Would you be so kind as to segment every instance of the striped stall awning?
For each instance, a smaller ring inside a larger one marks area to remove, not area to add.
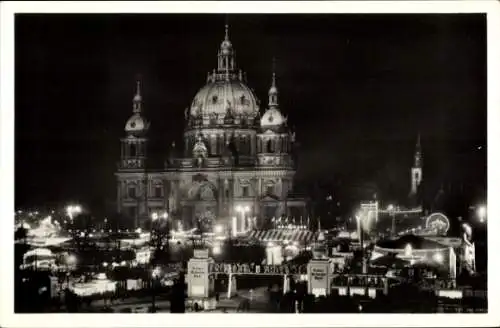
[[[254,230],[250,232],[249,237],[256,239],[263,242],[286,242],[284,241],[305,243],[316,241],[319,233],[306,230],[293,229],[272,229],[270,230]]]

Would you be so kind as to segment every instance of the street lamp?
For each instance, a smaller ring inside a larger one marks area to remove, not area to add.
[[[160,229],[156,229],[155,226],[155,222],[159,222],[164,221],[167,223],[166,232],[167,230],[166,235],[167,239],[166,246],[168,249],[169,245],[169,235],[170,233],[168,225],[168,214],[165,210],[161,213],[155,212],[152,213],[151,218],[153,224],[151,229],[150,236],[150,245],[152,244],[153,234],[153,232],[156,232],[156,237],[157,241],[155,247],[156,250],[159,246],[163,246],[163,236],[164,235],[160,234]],[[163,229],[163,227],[160,228]]]
[[[362,230],[361,224],[362,226],[362,219],[361,214],[359,211],[355,216],[357,225],[357,229],[358,237],[360,243],[362,246],[363,241]]]
[[[161,269],[158,267],[156,267],[152,272],[151,277],[152,275],[152,311],[153,313],[156,312],[156,299],[155,295],[156,291],[156,287],[159,277],[160,279]]]
[[[363,222],[362,219],[362,213],[358,212],[355,216],[356,217],[357,225],[358,237],[360,244],[361,248],[362,262],[362,271],[365,275],[367,271],[367,267],[365,257],[364,244],[363,235],[363,231],[361,226]]]
[[[236,237],[237,233],[237,219],[238,218],[234,217],[232,219],[232,237]]]
[[[75,268],[77,262],[77,258],[76,257],[74,254],[70,254],[66,259],[66,263],[68,274],[68,281],[69,279],[69,272],[70,270]]]
[[[394,205],[390,204],[391,205],[388,205],[387,209],[391,215],[392,222],[391,227],[391,236],[394,237],[396,233],[395,218],[395,209]]]
[[[214,255],[219,255],[221,252],[222,251],[220,246],[219,244],[215,244],[212,249]]]
[[[437,253],[433,255],[433,257],[434,261],[439,263],[443,263],[444,259],[443,254],[439,253]]]
[[[482,205],[477,207],[477,215],[481,223],[484,223],[486,221],[487,213],[487,209],[485,205]]]

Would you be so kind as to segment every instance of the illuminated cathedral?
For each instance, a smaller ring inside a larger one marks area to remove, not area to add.
[[[182,148],[178,150],[174,142],[163,168],[152,169],[147,167],[147,152],[149,121],[145,118],[139,81],[133,101],[133,114],[125,124],[125,135],[121,140],[121,156],[117,173],[117,211],[134,220],[136,226],[144,226],[144,222],[156,211],[164,211],[170,220],[176,220],[188,228],[203,226],[209,229],[216,223],[227,225],[237,216],[241,231],[264,226],[274,217],[286,216],[307,217],[306,198],[293,197],[295,166],[294,155],[295,135],[287,125],[287,118],[280,110],[276,77],[273,70],[267,108],[261,111],[259,99],[247,84],[246,74],[237,66],[235,51],[229,37],[227,24],[224,37],[217,55],[217,68],[208,74],[206,83],[197,93],[184,113],[185,123]]]

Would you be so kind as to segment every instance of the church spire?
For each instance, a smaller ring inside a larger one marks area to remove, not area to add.
[[[136,93],[133,99],[133,113],[141,113],[142,107],[141,84],[140,86],[140,80],[137,80],[136,83]]]
[[[420,132],[417,137],[416,147],[415,150],[413,167],[411,169],[411,188],[410,195],[416,195],[417,193],[418,188],[420,185],[422,181],[423,176],[422,163],[422,154],[420,138]]]
[[[274,57],[273,60],[272,84],[270,88],[268,93],[269,97],[269,108],[277,108],[278,106],[278,90],[276,84],[276,72],[275,74],[276,68],[276,62]]]
[[[417,168],[421,168],[422,166],[422,155],[421,148],[420,133],[418,133],[416,146],[415,150],[414,161],[414,167]]]

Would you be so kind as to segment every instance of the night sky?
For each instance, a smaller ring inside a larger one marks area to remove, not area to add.
[[[303,190],[315,183],[329,184],[340,194],[374,185],[381,198],[409,194],[409,175],[417,134],[421,132],[424,161],[424,181],[430,193],[436,193],[440,186],[464,190],[470,199],[484,196],[486,181],[486,24],[485,15],[402,15],[354,15],[350,14],[286,15],[245,14],[226,16],[230,26],[230,37],[237,54],[237,65],[247,72],[248,84],[255,90],[264,110],[271,80],[272,58],[276,58],[276,69],[281,108],[295,127],[300,145],[297,183]],[[97,209],[112,206],[116,190],[114,175],[125,123],[132,112],[132,100],[137,76],[142,79],[145,115],[151,122],[149,151],[159,161],[167,156],[169,146],[174,139],[179,145],[182,138],[184,110],[206,80],[207,72],[216,67],[216,54],[224,35],[225,15],[180,14],[130,15],[15,15],[15,207],[40,205],[75,200]]]

